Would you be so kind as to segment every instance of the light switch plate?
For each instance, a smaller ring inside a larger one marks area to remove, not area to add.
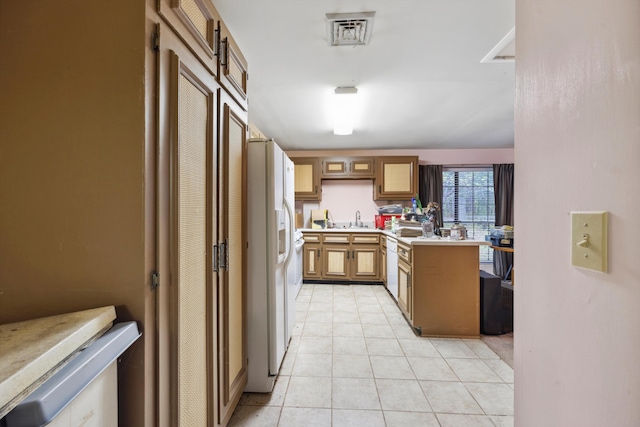
[[[603,272],[607,272],[607,256],[608,236],[607,211],[601,212],[571,212],[571,222],[572,226],[571,241],[571,265],[579,267]]]

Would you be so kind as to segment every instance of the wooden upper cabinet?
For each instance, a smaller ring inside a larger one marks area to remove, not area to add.
[[[223,85],[241,106],[246,110],[247,108],[247,97],[248,67],[247,62],[235,41],[223,21],[220,21],[220,51],[219,55],[220,73],[220,80]]]
[[[417,194],[418,190],[418,156],[414,157],[378,157],[376,163],[376,182],[374,188],[374,200],[409,200]]]
[[[331,157],[322,159],[322,178],[329,179],[350,179],[375,178],[375,159],[371,157]]]
[[[375,158],[351,158],[350,164],[350,168],[349,172],[352,177],[357,178],[375,178]]]
[[[184,42],[201,61],[211,75],[218,76],[218,54],[219,46],[216,32],[220,22],[220,16],[211,3],[200,0],[158,0],[158,13],[168,25]]]
[[[343,178],[347,177],[348,173],[348,158],[322,158],[322,178]]]
[[[320,175],[319,171],[320,163],[318,158],[308,157],[310,158],[292,158],[295,167],[294,171],[295,189],[295,200],[310,200],[317,201],[321,200],[321,194]]]

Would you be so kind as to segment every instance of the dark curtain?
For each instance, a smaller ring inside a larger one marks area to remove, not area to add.
[[[514,164],[493,164],[494,187],[495,207],[495,224],[498,229],[503,225],[509,225],[513,226],[514,219],[513,214],[514,190]],[[506,275],[509,267],[513,262],[513,253],[494,251],[493,265],[494,269],[494,274],[504,279],[507,279]]]
[[[440,207],[440,209],[437,214],[437,221],[438,227],[442,227],[442,216],[443,192],[442,165],[419,165],[419,195],[423,208],[425,208],[429,202],[437,202]]]

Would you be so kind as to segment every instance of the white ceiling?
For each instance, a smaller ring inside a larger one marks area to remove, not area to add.
[[[322,149],[377,149],[497,148],[514,147],[514,62],[479,63],[515,26],[515,0],[212,0],[249,62],[249,80],[248,84],[250,121],[287,150]],[[328,47],[325,14],[376,11],[370,45],[354,47]],[[357,86],[361,105],[352,136],[333,136],[328,101],[334,88],[339,86]]]

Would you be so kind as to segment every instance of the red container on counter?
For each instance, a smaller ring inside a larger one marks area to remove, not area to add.
[[[385,228],[385,223],[388,219],[390,221],[392,217],[400,218],[402,214],[384,214],[382,215],[375,215],[375,228],[384,230]]]

